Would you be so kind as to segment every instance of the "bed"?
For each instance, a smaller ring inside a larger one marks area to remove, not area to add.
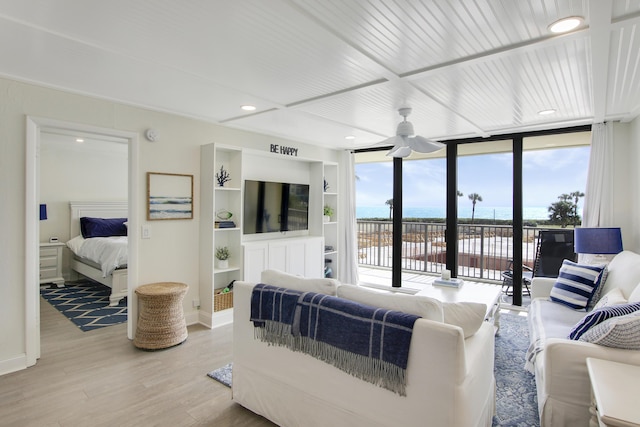
[[[81,275],[103,284],[111,288],[109,306],[116,306],[128,293],[127,260],[127,252],[128,244],[126,236],[95,237],[83,239],[81,229],[81,218],[86,217],[103,219],[128,218],[128,206],[126,201],[111,201],[109,202],[70,202],[70,233],[71,239],[66,244],[73,254],[70,265],[71,269]]]

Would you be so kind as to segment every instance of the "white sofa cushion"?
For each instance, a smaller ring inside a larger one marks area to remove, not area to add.
[[[640,282],[629,296],[628,301],[631,302],[639,302],[640,300]]]
[[[595,326],[582,335],[580,341],[588,342],[608,347],[635,350],[640,350],[640,310],[623,316],[615,317],[607,320]]]
[[[481,303],[467,302],[452,303],[444,302],[443,306],[444,322],[448,324],[458,326],[462,328],[465,338],[473,336],[478,330],[484,321],[487,310],[487,306]]]
[[[379,307],[387,309],[399,311],[419,316],[423,318],[440,322],[444,322],[443,308],[441,302],[430,297],[409,295],[397,293],[392,293],[384,291],[377,291],[360,286],[344,284],[338,287],[337,296],[371,306]]]
[[[463,331],[465,339],[472,336],[477,332],[485,318],[487,308],[485,304],[469,302],[452,303],[442,302],[426,296],[408,295],[396,293],[381,292],[354,285],[341,285],[338,289],[338,296],[365,304],[399,311],[420,316],[427,319],[442,322],[460,327]]]
[[[574,309],[586,309],[588,304],[600,282],[605,266],[598,266],[579,264],[573,262],[565,259],[560,269],[558,277],[550,293],[550,299],[555,302],[562,304]]]
[[[598,309],[603,307],[621,304],[624,304],[628,302],[624,296],[619,288],[614,288],[606,294],[601,297],[595,305],[593,309]]]
[[[606,281],[603,286],[603,294],[608,292],[615,287],[620,288],[623,294],[627,299],[631,300],[630,296],[637,287],[640,282],[640,255],[630,251],[623,251],[615,256],[608,265],[608,273]]]
[[[313,292],[336,296],[339,283],[336,279],[320,278],[319,279],[302,277],[276,270],[266,270],[261,273],[261,282],[267,284],[275,286],[288,288],[303,292]]]

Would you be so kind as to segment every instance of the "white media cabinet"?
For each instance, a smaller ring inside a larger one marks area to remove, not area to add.
[[[259,281],[260,273],[265,269],[275,269],[308,277],[324,277],[324,265],[327,260],[336,278],[338,273],[339,229],[336,218],[339,211],[338,200],[338,164],[334,162],[293,157],[286,157],[273,153],[222,144],[209,144],[201,146],[200,220],[200,298],[199,321],[210,328],[232,322],[232,310],[213,311],[215,294],[235,280]],[[309,184],[309,227],[307,231],[277,232],[248,235],[243,234],[243,220],[244,183],[246,179]],[[215,248],[227,245],[231,254],[227,268],[217,268],[215,256]],[[215,222],[224,218],[227,212],[232,214],[230,220],[236,224],[234,228],[216,228]],[[222,186],[217,183],[216,175],[223,167],[231,179]],[[326,204],[334,210],[334,215],[326,222],[323,217],[323,209]]]

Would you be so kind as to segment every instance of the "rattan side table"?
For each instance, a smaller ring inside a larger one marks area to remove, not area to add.
[[[188,284],[173,282],[160,282],[140,286],[134,291],[138,295],[139,305],[138,319],[135,337],[133,342],[136,347],[147,350],[155,350],[168,348],[180,344],[185,341],[188,335],[182,304],[183,299],[188,289]]]

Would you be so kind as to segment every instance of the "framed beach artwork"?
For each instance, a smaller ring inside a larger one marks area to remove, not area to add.
[[[147,172],[147,220],[164,220],[193,219],[193,175]]]

